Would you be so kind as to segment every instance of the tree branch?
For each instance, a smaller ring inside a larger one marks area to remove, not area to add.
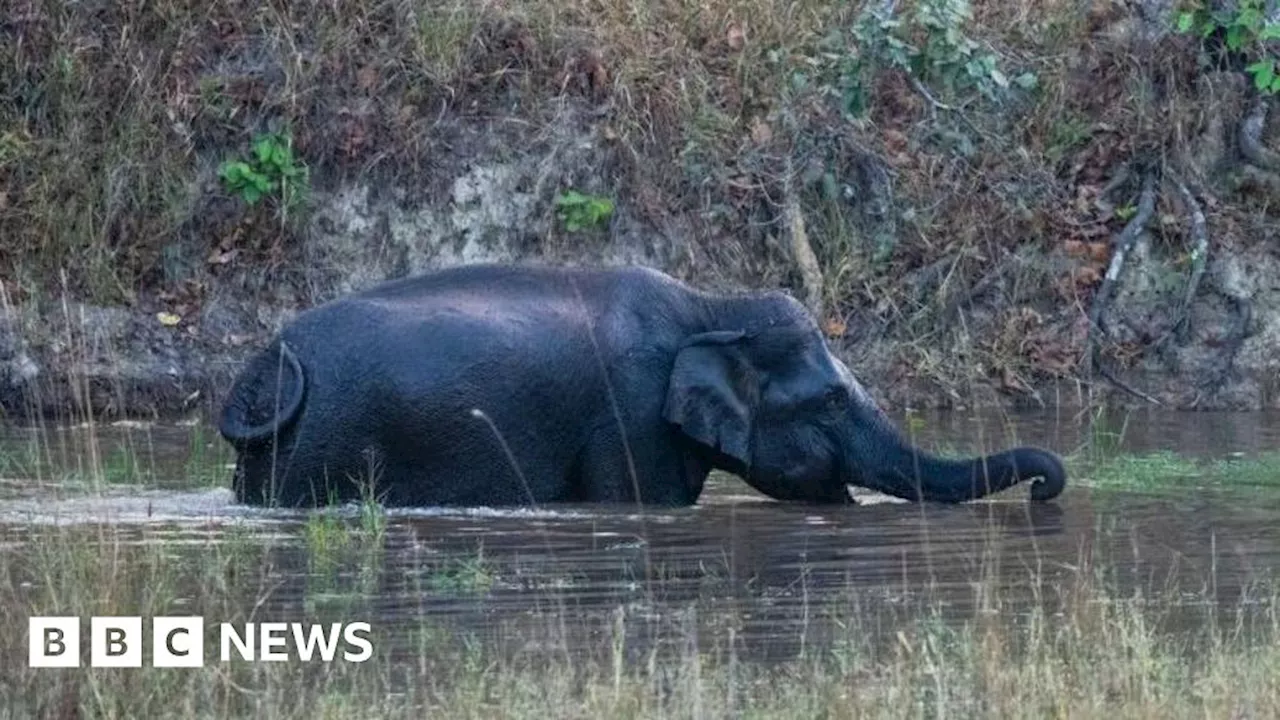
[[[1091,374],[1093,370],[1096,345],[1096,336],[1101,318],[1108,306],[1124,266],[1128,254],[1137,238],[1141,235],[1154,212],[1156,196],[1154,173],[1149,171],[1144,176],[1137,211],[1116,239],[1115,246],[1108,269],[1101,285],[1095,295],[1090,309],[1088,333],[1086,340],[1085,355],[1084,359],[1086,374]]]

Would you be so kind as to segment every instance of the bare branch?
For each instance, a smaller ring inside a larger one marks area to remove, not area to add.
[[[1141,235],[1154,212],[1156,196],[1155,179],[1153,172],[1148,171],[1143,177],[1142,188],[1136,213],[1115,240],[1115,246],[1108,269],[1102,283],[1094,297],[1089,316],[1089,326],[1084,359],[1086,374],[1092,373],[1096,344],[1095,337],[1099,329],[1099,323],[1108,306],[1125,263],[1128,254],[1137,238]]]
[[[804,303],[821,323],[824,317],[823,296],[824,280],[820,265],[808,239],[798,194],[794,186],[794,174],[789,157],[784,182],[784,191],[783,208],[792,258],[800,273],[804,292]]]
[[[1192,255],[1192,269],[1177,321],[1173,327],[1180,341],[1184,341],[1190,331],[1190,320],[1191,306],[1197,293],[1206,268],[1209,246],[1206,217],[1202,208],[1186,184],[1179,180],[1177,186],[1183,200],[1187,205],[1191,221],[1191,234],[1193,242]]]
[[[1280,171],[1280,155],[1270,150],[1264,146],[1261,137],[1264,130],[1269,108],[1266,98],[1259,97],[1241,124],[1239,135],[1239,145],[1241,152],[1249,162],[1265,170]]]

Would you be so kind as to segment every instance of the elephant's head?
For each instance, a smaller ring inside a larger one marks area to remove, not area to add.
[[[718,465],[745,478],[755,488],[775,498],[816,502],[848,502],[847,484],[861,486],[910,500],[957,502],[979,498],[1031,478],[1041,478],[1030,490],[1031,499],[1042,502],[1057,497],[1065,485],[1065,470],[1055,454],[1036,448],[1018,448],[976,459],[952,460],[925,454],[909,444],[839,359],[834,357],[812,319],[792,300],[769,319],[744,324],[744,329],[706,332],[689,337],[678,351],[671,374],[664,413],[684,433],[712,451]]]

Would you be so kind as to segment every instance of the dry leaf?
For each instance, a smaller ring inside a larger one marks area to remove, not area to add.
[[[731,49],[737,51],[742,49],[745,44],[745,32],[741,25],[737,23],[731,23],[728,29],[726,37],[726,42]]]
[[[1094,261],[1105,263],[1110,257],[1110,243],[1106,242],[1095,242],[1087,243],[1088,256]]]
[[[882,136],[886,149],[895,154],[904,151],[908,145],[908,138],[903,132],[892,129],[883,131]]]
[[[207,260],[207,264],[218,265],[224,265],[230,263],[239,253],[238,248],[225,251],[214,251]]]
[[[751,137],[756,144],[763,145],[771,141],[773,136],[771,126],[761,118],[757,118],[752,122],[751,133]]]
[[[156,316],[159,323],[167,327],[175,326],[181,322],[181,317],[175,314],[167,312],[159,312]]]
[[[377,80],[378,76],[376,69],[371,66],[363,66],[357,73],[357,85],[363,92],[372,89]]]
[[[589,50],[583,60],[582,66],[589,79],[592,89],[597,90],[603,89],[608,85],[609,79],[609,75],[600,52],[596,50]]]
[[[1100,270],[1095,267],[1089,266],[1075,269],[1074,274],[1075,280],[1078,285],[1092,286],[1101,280],[1102,274]]]
[[[838,318],[828,318],[824,324],[824,330],[828,337],[837,338],[843,337],[847,332],[847,324],[842,320]]]
[[[1003,389],[1014,391],[1026,394],[1033,394],[1032,389],[1027,385],[1014,373],[1008,367],[1001,370],[1001,384]]]

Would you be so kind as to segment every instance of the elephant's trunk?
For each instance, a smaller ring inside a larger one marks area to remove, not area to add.
[[[1060,494],[1065,485],[1065,472],[1060,461],[1050,453],[1034,448],[1018,448],[971,460],[947,460],[919,452],[904,453],[891,464],[876,471],[865,481],[868,486],[890,495],[910,500],[955,503],[976,499],[1004,490],[1024,480],[1042,478],[1031,487],[1031,499],[1038,502],[1050,500]]]
[[[1041,478],[1030,489],[1031,500],[1038,502],[1048,501],[1059,495],[1065,487],[1066,474],[1062,462],[1054,453],[1036,448],[1021,447],[974,459],[952,460],[931,455],[911,446],[884,418],[877,418],[872,431],[856,434],[862,439],[854,441],[859,450],[860,484],[895,497],[916,501],[955,503],[976,499],[1004,490],[1026,480]]]

